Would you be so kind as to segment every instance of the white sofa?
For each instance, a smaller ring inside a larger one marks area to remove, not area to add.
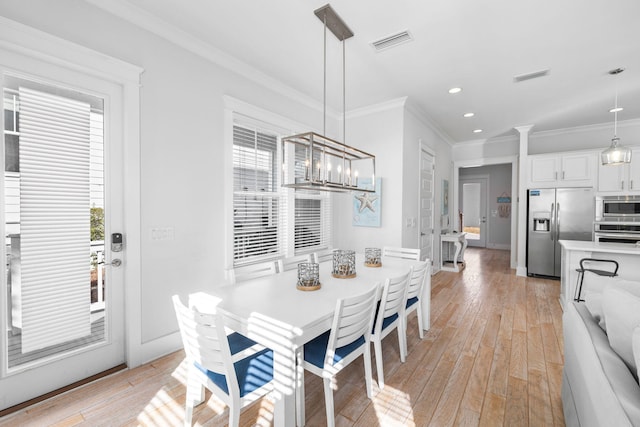
[[[566,305],[563,316],[564,358],[562,397],[566,426],[640,426],[640,388],[637,377],[637,363],[640,358],[640,293],[636,297],[616,285],[607,287],[600,295],[593,295],[584,297],[592,303],[580,303],[572,302]],[[640,283],[635,285],[640,292]],[[636,360],[628,360],[631,351],[631,358]]]

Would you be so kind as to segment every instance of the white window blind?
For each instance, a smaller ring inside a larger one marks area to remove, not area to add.
[[[28,352],[85,336],[90,334],[90,295],[87,284],[89,280],[90,228],[89,216],[90,194],[89,188],[90,124],[90,104],[21,87],[19,91],[21,120],[20,153],[20,183],[22,306],[22,352]]]
[[[278,184],[278,139],[276,135],[240,126],[234,126],[233,131],[234,210],[234,266],[281,257],[283,253],[282,246],[282,211],[284,207]]]

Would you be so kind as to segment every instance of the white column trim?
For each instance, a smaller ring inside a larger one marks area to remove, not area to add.
[[[529,134],[534,125],[517,126],[515,129],[520,133],[519,146],[519,179],[517,209],[518,214],[517,253],[517,267],[516,274],[519,276],[527,276],[526,261],[526,207],[526,187],[528,172],[528,154]]]

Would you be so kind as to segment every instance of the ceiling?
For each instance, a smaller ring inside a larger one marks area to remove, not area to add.
[[[433,0],[428,2],[415,0],[333,0],[330,4],[356,35],[346,41],[346,109],[351,110],[407,96],[412,104],[425,115],[452,144],[515,134],[514,126],[534,124],[534,132],[613,122],[612,109],[616,92],[623,111],[617,114],[620,121],[640,118],[640,0],[548,0],[530,1],[498,0]],[[320,102],[323,98],[323,26],[313,11],[326,4],[326,0],[232,1],[191,0],[179,3],[174,0],[123,0],[119,3],[137,12],[142,10],[166,22],[166,28],[175,27],[209,45],[224,51],[261,72]],[[339,41],[328,32],[327,47],[327,104],[336,111],[342,112],[342,53]],[[406,29],[414,40],[376,53],[370,42]],[[516,83],[513,76],[550,69],[548,76]],[[620,67],[627,68],[622,74],[611,76],[607,71]],[[461,87],[462,91],[454,95],[447,93],[451,87]],[[470,118],[462,117],[468,111],[476,114]],[[127,18],[135,21],[135,14],[128,13]]]

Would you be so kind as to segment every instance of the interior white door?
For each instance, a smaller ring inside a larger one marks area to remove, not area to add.
[[[0,214],[0,225],[6,241],[0,252],[5,260],[0,286],[0,328],[1,332],[0,410],[34,398],[124,363],[124,329],[123,266],[117,266],[124,252],[112,252],[111,233],[122,231],[124,210],[122,168],[123,149],[122,86],[9,51],[0,50],[0,69],[3,94],[3,163],[5,167],[0,184],[4,208]]]
[[[463,215],[463,231],[467,233],[466,238],[469,246],[480,247],[486,247],[487,223],[487,184],[488,180],[485,178],[464,178],[459,181],[461,190],[462,200],[461,204]]]
[[[423,259],[429,259],[433,264],[433,243],[434,237],[433,233],[434,223],[434,180],[435,156],[421,147],[420,154],[420,218],[419,228],[420,236],[420,246]]]

